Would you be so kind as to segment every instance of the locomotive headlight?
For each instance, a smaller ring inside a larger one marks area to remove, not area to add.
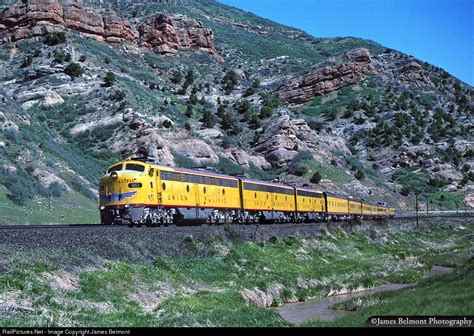
[[[117,179],[118,177],[118,173],[114,171],[114,173],[113,171],[110,175],[112,179]]]
[[[105,210],[105,206],[101,206],[100,209],[101,210]]]
[[[127,203],[125,206],[125,208],[129,208],[130,207]]]

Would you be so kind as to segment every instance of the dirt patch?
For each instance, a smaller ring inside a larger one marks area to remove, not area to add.
[[[77,289],[77,285],[78,281],[77,278],[68,272],[64,271],[59,271],[61,272],[49,273],[44,272],[42,275],[48,281],[53,289],[58,290],[69,291]]]

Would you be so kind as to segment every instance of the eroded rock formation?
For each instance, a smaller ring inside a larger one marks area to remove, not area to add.
[[[59,0],[29,0],[25,3],[18,3],[4,10],[0,15],[0,38],[13,41],[13,42],[34,37],[43,36],[63,28],[67,28],[72,29],[93,37],[99,40],[105,40],[109,42],[121,42],[126,40],[133,41],[138,38],[138,33],[132,29],[128,22],[122,20],[113,12],[98,13],[92,9],[85,6],[80,2],[72,1],[68,1],[63,5],[59,3]]]
[[[375,68],[372,64],[370,53],[366,48],[359,48],[348,52],[345,56],[345,63],[339,66],[328,66],[317,69],[309,74],[291,81],[283,85],[279,90],[280,97],[287,102],[294,105],[304,104],[317,96],[335,91],[346,85],[354,84],[363,79],[366,74],[375,72]]]
[[[143,24],[139,28],[139,32],[142,45],[153,48],[155,52],[163,54],[170,53],[176,53],[181,50],[197,49],[211,54],[221,60],[213,44],[213,34],[212,30],[204,28],[201,22],[191,19],[181,15],[176,15],[172,16],[164,13],[160,13],[151,17]]]

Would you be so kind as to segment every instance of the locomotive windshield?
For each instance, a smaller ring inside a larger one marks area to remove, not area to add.
[[[108,169],[107,173],[109,173],[109,174],[113,172],[122,170],[122,164],[117,164],[119,165],[116,165]]]
[[[140,172],[144,172],[145,170],[145,166],[138,164],[126,164],[126,166],[125,170],[136,171]]]

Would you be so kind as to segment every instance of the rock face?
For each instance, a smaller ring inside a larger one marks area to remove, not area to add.
[[[153,48],[156,52],[161,54],[176,53],[181,50],[197,49],[209,53],[222,61],[213,44],[213,34],[212,30],[204,28],[201,22],[191,19],[181,15],[171,15],[159,13],[149,18],[144,24],[139,27],[139,32],[142,45]]]
[[[75,30],[100,40],[105,40],[109,42],[121,42],[126,40],[133,41],[138,38],[137,32],[133,30],[127,22],[121,19],[113,12],[99,13],[83,5],[82,3],[74,1],[68,1],[63,5],[59,4],[59,0],[28,0],[25,4],[21,3],[16,4],[0,13],[0,37],[7,40],[16,41],[29,38],[43,36],[61,29],[66,28]]]
[[[414,61],[411,61],[400,68],[399,73],[399,78],[404,82],[415,83],[428,83],[430,80],[428,75],[421,65]]]
[[[361,48],[350,51],[345,55],[346,63],[339,66],[328,66],[317,69],[309,74],[287,83],[280,88],[278,93],[281,98],[287,102],[294,105],[304,104],[317,96],[332,92],[338,90],[343,86],[356,83],[363,79],[366,74],[375,72],[369,51],[364,48]]]

